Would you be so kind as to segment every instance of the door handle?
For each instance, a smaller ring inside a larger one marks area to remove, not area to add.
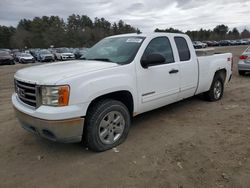
[[[179,72],[179,70],[175,69],[171,69],[173,70],[169,71],[169,74],[175,74]]]

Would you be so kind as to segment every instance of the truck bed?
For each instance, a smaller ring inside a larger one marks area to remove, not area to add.
[[[199,71],[199,80],[196,94],[198,94],[209,90],[209,86],[210,87],[213,80],[214,75],[214,71],[215,72],[220,69],[224,69],[226,74],[226,77],[225,82],[227,82],[228,81],[231,74],[231,70],[230,69],[228,69],[232,67],[227,65],[232,63],[232,54],[230,53],[223,53],[221,54],[205,55],[197,57],[198,61]]]

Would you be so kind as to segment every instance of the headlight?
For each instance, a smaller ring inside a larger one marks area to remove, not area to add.
[[[63,86],[41,86],[41,99],[42,105],[53,106],[66,106],[68,105],[69,97],[69,90],[70,92],[69,86],[65,85]]]

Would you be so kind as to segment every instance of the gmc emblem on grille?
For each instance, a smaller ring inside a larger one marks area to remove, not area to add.
[[[25,91],[23,89],[19,88],[17,88],[17,92],[21,97],[25,97]]]

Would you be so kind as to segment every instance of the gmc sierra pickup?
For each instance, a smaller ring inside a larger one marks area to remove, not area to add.
[[[34,66],[17,71],[14,77],[15,92],[12,96],[12,102],[17,116],[23,128],[33,133],[54,141],[65,142],[82,142],[93,151],[103,151],[114,147],[122,143],[128,135],[132,117],[137,115],[195,95],[203,93],[206,99],[210,101],[217,101],[223,96],[224,86],[231,78],[232,54],[228,53],[197,57],[192,42],[188,36],[183,34],[157,33],[150,34],[129,34],[113,36],[105,38],[92,47],[87,53],[84,60],[63,62]]]

